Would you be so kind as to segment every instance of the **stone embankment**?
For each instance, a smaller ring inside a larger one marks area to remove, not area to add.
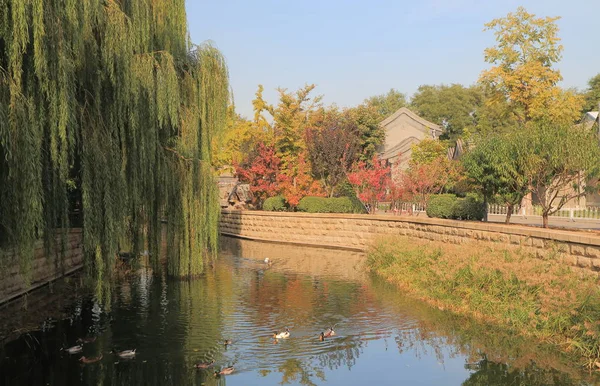
[[[252,211],[223,210],[220,222],[220,234],[254,240],[363,251],[367,249],[375,240],[384,236],[400,235],[441,242],[457,244],[474,244],[483,247],[518,249],[539,258],[556,258],[579,270],[596,275],[600,274],[600,236],[582,231],[568,231],[512,225],[413,217],[335,214],[319,214]]]
[[[41,240],[36,243],[28,281],[21,271],[20,264],[20,260],[10,251],[0,252],[7,254],[0,259],[3,263],[3,267],[0,267],[0,305],[29,291],[44,285],[56,279],[73,272],[81,268],[83,263],[82,233],[81,229],[76,228],[67,231],[66,239],[63,245],[62,238],[58,233],[56,237],[56,246],[50,250],[48,254]],[[64,256],[61,256],[60,250],[64,247]]]

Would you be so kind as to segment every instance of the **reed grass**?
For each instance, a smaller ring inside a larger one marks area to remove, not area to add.
[[[415,297],[441,309],[468,316],[508,329],[513,333],[535,338],[558,348],[579,358],[590,368],[600,367],[600,290],[595,277],[574,271],[561,261],[563,255],[557,250],[545,259],[537,258],[524,249],[510,246],[493,248],[470,245],[457,245],[395,237],[378,241],[368,252],[367,265],[368,269],[395,284]]]

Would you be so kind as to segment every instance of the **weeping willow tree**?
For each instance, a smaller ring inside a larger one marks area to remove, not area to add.
[[[55,230],[69,228],[69,208],[79,202],[83,215],[85,266],[101,280],[111,274],[120,240],[127,237],[133,240],[133,253],[148,247],[154,265],[158,269],[162,221],[167,221],[168,274],[180,277],[192,277],[203,272],[203,261],[217,248],[218,194],[211,167],[210,150],[211,137],[224,127],[228,97],[228,73],[224,58],[210,43],[195,47],[189,41],[184,0],[0,0],[0,243],[19,254],[24,273],[30,268],[35,240],[43,238],[48,246],[55,243]]]

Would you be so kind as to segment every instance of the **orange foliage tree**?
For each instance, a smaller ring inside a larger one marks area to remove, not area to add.
[[[321,184],[312,177],[310,164],[306,160],[305,154],[301,153],[298,157],[297,164],[293,167],[290,165],[280,173],[277,179],[279,186],[279,190],[286,200],[290,207],[295,208],[298,204],[301,198],[305,196],[326,196],[325,192]]]

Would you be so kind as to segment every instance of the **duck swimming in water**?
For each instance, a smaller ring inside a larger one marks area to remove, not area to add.
[[[70,354],[75,354],[79,353],[83,350],[83,346],[81,345],[78,345],[71,347],[63,350],[67,352]]]
[[[103,355],[101,353],[100,356],[90,358],[83,356],[78,360],[81,362],[87,364],[94,363],[100,361],[103,357]]]
[[[119,352],[115,352],[115,354],[121,358],[131,358],[135,357],[136,353],[136,349],[132,349],[134,350],[126,350]]]
[[[215,376],[226,375],[232,374],[234,371],[234,367],[232,366],[228,367],[226,367],[222,369],[219,371],[215,371]]]
[[[328,337],[335,336],[335,332],[333,328],[334,327],[330,327],[323,333],[324,337]]]
[[[214,362],[214,359],[209,362],[202,362],[195,364],[195,368],[200,369],[205,369],[209,368],[213,366],[215,361]]]
[[[273,335],[274,338],[279,339],[284,339],[289,337],[290,335],[289,329],[287,328],[286,327],[285,331],[281,332],[275,332]]]
[[[225,346],[230,345],[233,343],[232,340],[228,339],[225,339],[223,343]]]

